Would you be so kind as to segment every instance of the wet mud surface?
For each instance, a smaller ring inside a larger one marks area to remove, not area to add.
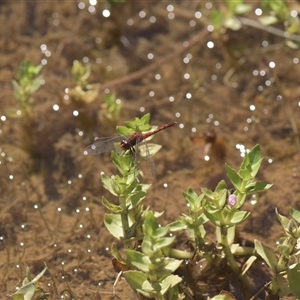
[[[103,225],[103,218],[106,211],[101,202],[102,196],[113,199],[102,186],[100,172],[110,175],[118,173],[110,160],[109,153],[97,156],[83,156],[83,149],[97,136],[116,136],[115,126],[150,112],[152,125],[160,125],[176,120],[179,124],[157,134],[154,141],[163,147],[155,156],[156,178],[144,203],[156,211],[166,211],[161,221],[164,225],[174,220],[187,209],[181,192],[192,186],[198,193],[203,186],[215,187],[218,181],[225,177],[224,161],[236,169],[242,160],[238,144],[250,149],[258,142],[265,158],[258,179],[275,184],[270,191],[258,196],[257,205],[245,204],[253,214],[241,228],[240,237],[247,242],[257,238],[274,249],[282,233],[275,215],[275,207],[286,216],[290,207],[300,210],[299,123],[300,78],[299,51],[286,47],[284,39],[245,25],[239,32],[229,31],[221,36],[207,31],[209,9],[197,1],[151,2],[129,2],[113,7],[101,2],[94,7],[95,13],[87,2],[82,10],[76,2],[62,1],[58,2],[30,2],[0,4],[0,81],[1,85],[0,106],[0,142],[1,154],[0,177],[0,269],[1,295],[12,294],[25,276],[26,265],[34,275],[42,271],[45,261],[50,271],[41,282],[43,288],[51,293],[55,299],[113,299],[113,284],[117,275],[112,266],[109,248],[114,240]],[[25,58],[37,65],[42,61],[46,62],[42,74],[45,82],[33,96],[34,115],[29,125],[22,117],[10,118],[5,111],[9,109],[18,109],[11,84],[21,63]],[[80,105],[66,96],[66,88],[72,88],[71,68],[74,60],[88,62],[91,67],[90,83],[101,84],[99,94],[94,102]],[[203,159],[204,145],[193,144],[189,137],[200,136],[213,128],[227,150],[225,160],[212,152],[208,162]],[[104,96],[109,92],[114,92],[123,103],[123,110],[116,125],[105,121]],[[116,294],[122,299],[137,299],[135,295],[122,278],[116,287]],[[105,18],[101,13],[106,8],[111,10],[111,17]],[[41,45],[47,45],[48,55],[42,52]],[[201,11],[201,19],[195,16],[196,11]],[[52,109],[55,104],[59,105],[59,110]]]

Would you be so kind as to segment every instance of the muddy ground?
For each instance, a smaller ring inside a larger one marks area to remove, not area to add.
[[[116,136],[115,126],[150,112],[152,125],[160,125],[175,120],[179,124],[156,135],[155,142],[163,146],[155,157],[156,177],[145,201],[155,211],[166,211],[161,221],[164,224],[175,220],[187,207],[181,192],[192,186],[198,193],[203,186],[215,187],[218,179],[224,177],[224,161],[212,153],[209,163],[203,159],[203,146],[191,143],[190,137],[199,136],[213,128],[227,146],[226,162],[236,168],[242,160],[237,144],[249,149],[259,142],[265,159],[259,175],[260,179],[275,184],[270,191],[258,196],[257,205],[245,205],[252,213],[251,218],[241,227],[240,236],[249,242],[256,238],[273,248],[282,234],[274,213],[275,206],[283,214],[287,214],[290,207],[300,210],[299,191],[299,160],[300,148],[299,137],[300,85],[299,50],[287,47],[284,39],[253,27],[243,25],[240,31],[212,32],[207,31],[211,9],[220,8],[220,3],[212,1],[213,8],[201,1],[132,1],[112,7],[103,1],[92,7],[86,0],[84,9],[75,1],[8,1],[0,4],[0,80],[1,84],[0,111],[1,184],[0,189],[0,291],[3,296],[14,292],[24,277],[27,265],[35,276],[43,269],[45,261],[49,269],[41,282],[43,288],[51,293],[51,299],[113,299],[112,286],[117,274],[113,268],[109,249],[114,239],[103,226],[103,217],[106,211],[101,202],[102,195],[114,199],[102,187],[100,173],[116,174],[116,170],[111,162],[109,153],[97,156],[83,156],[83,149],[97,136]],[[45,84],[32,96],[34,115],[29,127],[24,118],[11,118],[6,111],[18,108],[11,84],[21,63],[26,58],[35,64],[46,63],[42,71]],[[66,88],[74,88],[70,70],[75,60],[90,64],[92,72],[88,82],[101,84],[99,94],[94,102],[81,105],[66,95]],[[123,110],[116,125],[105,121],[104,95],[113,92],[123,102]],[[122,299],[136,299],[124,280],[120,280],[115,293]],[[103,9],[109,9],[112,15],[107,18],[102,15]],[[291,0],[289,8],[300,10],[298,6]],[[48,52],[42,52],[41,45],[46,45]],[[260,3],[250,2],[255,8]],[[79,111],[79,116],[74,116],[74,110]],[[59,111],[52,107],[59,104]]]

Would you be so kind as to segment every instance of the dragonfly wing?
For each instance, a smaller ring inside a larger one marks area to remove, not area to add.
[[[96,138],[92,144],[88,146],[84,149],[84,153],[85,155],[92,154],[94,155],[99,154],[106,152],[108,152],[112,150],[120,148],[120,142],[125,139],[127,138],[123,136],[117,136],[119,137],[109,138]]]
[[[147,163],[147,171],[150,172],[150,175],[153,180],[155,177],[155,166],[152,157],[154,153],[150,152],[149,149],[148,144],[144,140],[137,144],[135,148],[136,148],[136,156],[135,160],[138,164],[139,159],[145,160]],[[151,145],[155,145],[153,144],[151,144],[149,145],[151,149]],[[156,153],[158,151],[157,149]]]
[[[139,148],[141,157],[144,159],[147,159],[154,156],[162,147],[162,146],[157,144],[151,143],[142,143]]]

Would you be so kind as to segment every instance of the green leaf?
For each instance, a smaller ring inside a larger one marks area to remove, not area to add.
[[[148,159],[150,157],[154,156],[162,147],[162,146],[157,144],[151,143],[141,143],[143,144],[139,145],[138,150],[141,158],[144,159]]]
[[[217,185],[215,189],[215,192],[219,193],[220,192],[223,190],[226,190],[227,188],[225,180],[221,180]]]
[[[258,144],[254,146],[247,155],[248,155],[251,166],[252,165],[260,163],[262,159],[260,147]]]
[[[15,108],[9,108],[5,110],[5,114],[10,118],[19,118],[23,117],[23,115],[21,111]]]
[[[261,146],[257,145],[251,149],[249,153],[246,153],[246,154],[241,165],[240,169],[238,173],[242,179],[243,178],[245,180],[249,180],[254,178],[257,174],[259,170],[262,160],[260,147]]]
[[[198,196],[195,191],[191,188],[190,188],[186,191],[188,192],[183,192],[183,193],[184,198],[189,202],[187,203],[194,204],[195,202],[195,198],[196,200]]]
[[[105,214],[104,221],[104,223],[108,231],[115,237],[120,240],[121,239],[124,237],[123,229],[120,215],[110,214]]]
[[[288,225],[290,220],[284,216],[280,214],[279,213],[276,207],[275,210],[275,211],[277,218],[281,224],[284,230],[286,229],[284,228],[288,228]]]
[[[295,209],[291,208],[290,211],[290,213],[293,219],[299,224],[300,224],[300,211],[299,211]]]
[[[202,193],[208,198],[211,200],[214,200],[215,198],[215,193],[212,191],[206,188],[201,188]]]
[[[118,205],[116,205],[112,203],[103,196],[102,198],[102,202],[104,206],[112,212],[115,213],[121,213],[123,211],[121,207]]]
[[[242,4],[243,2],[243,0],[236,0],[234,1],[230,0],[226,0],[226,5],[232,13],[235,10],[236,6]]]
[[[241,276],[245,275],[252,265],[257,258],[256,256],[250,256],[246,262],[244,263],[241,271],[241,275],[239,276]]]
[[[109,177],[106,175],[104,173],[101,177],[102,183],[103,183],[103,187],[106,189],[112,194],[116,196],[117,196],[116,192],[114,190],[112,182],[113,180]]]
[[[242,4],[237,5],[235,8],[235,13],[238,14],[245,14],[251,11],[252,8],[251,5],[242,3]]]
[[[221,226],[222,222],[221,224],[222,216],[222,212],[218,210],[217,210],[213,213],[209,212],[211,211],[205,210],[205,215],[213,224],[217,226]]]
[[[43,66],[44,65],[40,64],[36,66],[35,65],[34,74],[35,75],[36,75],[42,70]]]
[[[295,295],[296,299],[300,299],[300,283],[299,285],[300,279],[300,263],[290,266],[287,272],[288,277],[288,281],[289,287],[294,297]]]
[[[171,288],[175,286],[182,281],[182,278],[176,275],[171,275],[169,276],[163,280],[162,279],[161,286],[161,295],[163,295]]]
[[[221,10],[217,9],[214,10],[213,9],[210,15],[210,24],[214,27],[216,31],[218,31],[222,28],[224,19],[224,15]]]
[[[238,211],[237,213],[236,211],[230,221],[229,225],[235,225],[239,224],[243,222],[249,217],[250,213],[251,212],[243,211]]]
[[[155,231],[157,230],[158,226],[157,220],[154,215],[152,211],[148,211],[145,215],[144,227],[145,235],[151,236],[155,235]]]
[[[230,300],[233,298],[227,298],[227,295],[217,295],[212,298],[210,299],[213,300]]]
[[[248,184],[247,184],[245,189],[245,193],[248,194],[264,191],[272,187],[273,185],[274,184],[270,184],[262,182],[252,182]]]
[[[14,92],[19,94],[22,90],[22,86],[15,80],[12,80],[12,84],[14,91]]]
[[[163,248],[170,246],[174,241],[176,237],[174,236],[172,237],[165,237],[155,241],[156,242],[152,242],[153,244],[153,248],[155,252]]]
[[[127,271],[123,272],[123,275],[126,280],[129,284],[134,290],[138,290],[142,289],[144,284],[147,280],[147,275],[142,272],[134,270],[129,270],[131,271]]]
[[[226,203],[227,199],[227,189],[224,189],[220,191],[219,190],[218,195],[215,201],[217,201],[217,205],[220,209],[224,207]]]
[[[183,260],[179,260],[170,258],[165,258],[166,261],[167,259],[167,265],[166,263],[165,269],[173,273],[174,272],[178,269],[178,267],[182,264]]]
[[[135,167],[136,167],[134,163],[134,158],[131,152],[129,151],[122,155],[119,154],[114,151],[111,152],[111,157],[113,162],[117,168],[119,172],[123,175],[126,175],[130,173],[130,171],[133,173]]]
[[[140,252],[134,250],[128,249],[126,251],[127,259],[128,263],[135,268],[147,274],[149,271],[149,265],[151,265],[151,261],[148,256]]]
[[[286,1],[282,0],[271,0],[273,1],[269,1],[270,9],[274,11],[282,20],[286,20],[289,14],[289,9],[287,5]]]
[[[264,159],[262,158],[261,157],[260,161],[256,162],[257,163],[252,163],[251,168],[252,169],[251,174],[253,178],[256,176],[260,168],[262,160]]]
[[[270,25],[275,24],[278,22],[278,18],[277,17],[272,15],[267,15],[269,16],[262,16],[258,18],[259,22],[264,25],[266,26]]]
[[[268,247],[264,245],[259,241],[255,239],[254,241],[255,245],[255,249],[257,252],[268,265],[274,273],[276,273],[277,259],[277,258],[273,250]]]
[[[24,294],[22,293],[17,293],[19,292],[15,293],[11,295],[12,299],[13,300],[24,300]]]
[[[44,274],[46,272],[47,268],[46,266],[36,277],[31,280],[31,284],[32,283],[36,284]]]
[[[125,126],[117,126],[117,131],[120,135],[124,135],[124,136],[124,140],[126,137],[125,137],[126,135],[130,135],[135,132],[135,130],[131,128],[129,128]]]
[[[38,281],[44,274],[47,269],[46,266],[37,276],[28,283],[24,285],[15,293],[11,295],[13,300],[32,300],[34,296],[36,290],[36,284]],[[27,270],[27,275],[29,274]],[[22,297],[21,295],[23,295],[23,299]],[[30,278],[30,275],[29,276]]]
[[[146,196],[146,192],[142,191],[129,195],[129,199],[131,204],[129,207],[129,209],[135,208],[137,206],[141,203]]]
[[[111,249],[111,255],[115,258],[121,263],[125,265],[126,264],[126,260],[122,257],[115,243],[113,243]]]
[[[28,86],[28,94],[33,94],[35,92],[40,88],[41,84],[42,76],[39,76],[33,80],[31,84],[31,85]]]
[[[177,220],[167,225],[169,229],[169,231],[174,232],[181,231],[187,229],[187,225],[182,221],[181,220]],[[180,217],[183,218],[184,218],[184,216]],[[188,217],[187,215],[186,217]]]
[[[151,113],[148,113],[146,114],[140,119],[143,124],[149,124],[151,115],[149,114]]]
[[[280,254],[286,257],[289,257],[290,253],[291,255],[291,250],[289,246],[290,245],[280,244],[277,247],[277,248]]]
[[[243,180],[247,181],[253,179],[253,177],[251,173],[251,168],[248,167],[247,169],[247,167],[243,169],[242,170],[242,165],[238,173],[238,174]]]
[[[77,85],[79,85],[84,86],[81,84],[86,84],[89,77],[91,73],[91,69],[90,66],[86,65],[84,65],[78,61],[77,61],[73,64],[71,71],[73,79]]]
[[[152,238],[153,237],[154,239],[163,238],[164,238],[168,232],[169,228],[168,230],[168,227],[159,227],[159,226],[154,230]]]
[[[151,126],[149,124],[150,119],[150,115],[149,113],[145,115],[140,119],[136,117],[134,121],[128,121],[124,122],[124,123],[126,127],[134,130],[134,132],[142,132],[151,130]]]
[[[232,169],[229,165],[225,164],[225,168],[228,176],[230,180],[234,186],[239,192],[242,183],[242,179],[235,170]]]
[[[299,49],[300,47],[299,43],[297,43],[291,40],[285,40],[285,44],[292,49]]]
[[[224,20],[223,25],[227,28],[232,29],[230,30],[236,31],[241,29],[242,25],[241,21],[238,18],[234,17],[229,17]]]
[[[202,203],[203,197],[204,199],[204,194],[201,194],[199,197],[193,189],[189,188],[187,192],[183,192],[183,195],[186,200],[190,205],[190,207],[191,211],[196,212],[197,212],[201,209]]]

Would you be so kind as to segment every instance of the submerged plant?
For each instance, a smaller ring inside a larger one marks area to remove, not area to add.
[[[43,276],[47,269],[47,267],[44,268],[37,276],[32,279],[30,270],[27,266],[26,271],[26,276],[22,283],[22,285],[18,290],[17,292],[12,294],[11,297],[12,300],[31,300],[35,299],[36,300],[40,300],[47,299],[50,294],[45,292],[42,288],[40,288],[37,284],[41,277]]]
[[[18,113],[12,110],[8,112],[9,116],[14,117],[21,117],[27,119],[32,119],[33,117],[32,105],[33,101],[31,95],[39,89],[41,85],[42,76],[38,75],[43,67],[41,64],[36,66],[34,66],[30,61],[26,60],[22,62],[22,63],[19,69],[16,80],[12,80],[12,83],[15,97],[18,103],[19,108],[20,112]]]
[[[117,98],[115,94],[107,94],[104,99],[104,103],[101,107],[99,119],[103,119],[111,124],[112,126],[116,126],[116,125],[120,118],[123,106],[123,104],[121,100]]]
[[[69,92],[69,96],[74,100],[79,103],[88,103],[92,102],[96,99],[99,94],[99,85],[97,84],[90,84],[88,81],[91,71],[90,66],[86,65],[82,65],[80,62],[76,61],[73,65],[72,70],[72,76],[73,80],[75,83],[75,88],[70,89]]]
[[[41,65],[34,66],[30,61],[26,60],[21,65],[18,72],[16,80],[12,80],[12,84],[16,101],[17,101],[18,105],[17,107],[9,109],[6,112],[8,116],[14,118],[18,118],[21,124],[20,128],[19,145],[20,148],[30,155],[34,156],[34,145],[33,139],[34,135],[33,133],[34,123],[36,119],[34,114],[34,110],[33,101],[32,95],[40,88],[42,80],[42,76],[39,74],[43,66]]]
[[[278,256],[268,247],[259,241],[255,239],[255,248],[258,254],[261,256],[272,271],[273,277],[268,288],[269,293],[274,297],[281,297],[292,293],[298,300],[300,297],[300,288],[299,284],[300,280],[300,212],[294,209],[290,209],[291,219],[289,219],[284,216],[279,214],[276,209],[276,214],[278,219],[282,226],[285,235],[280,239],[277,247]]]

